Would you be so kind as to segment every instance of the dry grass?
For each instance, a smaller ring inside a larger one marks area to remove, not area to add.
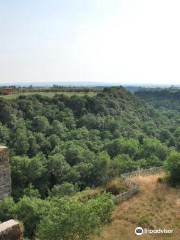
[[[120,193],[127,191],[127,187],[128,188],[124,182],[119,178],[116,178],[114,179],[107,184],[106,191],[114,195],[118,195]]]
[[[108,192],[115,195],[119,194],[119,193],[127,191],[128,187],[120,178],[116,178],[114,179],[108,183],[106,187],[99,187],[92,189],[87,189],[83,191],[77,193],[75,196],[80,200],[84,198],[89,198],[89,199],[97,197],[99,195],[103,194],[104,192]]]
[[[94,198],[100,194],[101,194],[105,191],[104,190],[103,188],[94,188],[96,189],[91,189],[86,192],[85,196],[90,199],[90,198]]]
[[[171,188],[164,183],[158,183],[158,177],[163,177],[162,173],[161,175],[143,176],[142,178],[141,176],[133,178],[133,181],[137,182],[140,186],[140,193],[128,201],[124,202],[117,206],[113,214],[112,221],[109,225],[106,225],[103,231],[102,237],[95,239],[114,240],[137,240],[141,239],[146,240],[150,239],[165,240],[180,240],[180,190]],[[175,231],[171,234],[144,234],[140,236],[135,235],[134,231],[137,226],[141,226],[142,228],[157,229],[171,229]]]

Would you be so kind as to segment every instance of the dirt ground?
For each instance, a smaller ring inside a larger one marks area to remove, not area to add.
[[[112,222],[104,227],[103,231],[102,236],[95,239],[114,240],[136,240],[140,239],[147,240],[151,239],[164,240],[180,240],[180,189],[170,188],[166,183],[162,183],[158,182],[158,177],[164,177],[163,173],[160,175],[156,175],[146,176],[142,176],[134,177],[132,180],[140,185],[140,190],[138,194],[129,200],[120,204],[116,207],[112,217]],[[148,229],[156,230],[160,229],[173,230],[173,233],[157,233],[152,234],[144,233],[139,236],[135,234],[136,227],[140,227]]]

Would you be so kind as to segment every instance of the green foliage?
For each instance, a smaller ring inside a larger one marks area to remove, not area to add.
[[[54,120],[52,126],[52,130],[51,130],[53,134],[55,134],[61,138],[59,139],[65,139],[67,133],[67,129],[65,125],[59,121],[58,120]]]
[[[33,119],[33,123],[35,130],[35,131],[43,133],[46,133],[49,129],[50,127],[48,119],[44,116],[38,116]]]
[[[142,216],[140,218],[137,224],[140,226],[147,228],[145,227],[147,227],[151,228],[152,226],[152,224],[153,216],[148,213],[147,213]]]
[[[140,147],[139,143],[136,139],[128,138],[130,139],[120,138],[119,141],[120,154],[127,154],[131,157],[133,157],[137,155],[139,151],[139,147]]]
[[[175,110],[179,111],[180,109],[179,105],[180,101],[180,92],[178,88],[176,89],[167,88],[165,89],[148,88],[146,89],[141,89],[141,90],[136,92],[135,95],[142,99],[151,104],[156,108],[159,109],[163,108],[164,109],[171,110]]]
[[[168,147],[173,147],[178,150],[180,149],[179,138],[179,130],[175,127],[178,123],[178,113],[167,111],[163,113],[156,112],[155,110],[121,87],[104,88],[105,89],[93,97],[84,96],[84,97],[57,95],[51,98],[38,94],[24,96],[11,100],[0,99],[0,142],[7,145],[10,149],[10,160],[12,167],[12,177],[13,195],[17,201],[24,193],[24,189],[27,189],[30,183],[37,189],[43,198],[48,196],[54,185],[60,185],[64,182],[75,184],[82,190],[88,187],[106,185],[106,182],[124,172],[135,170],[138,166],[145,167],[157,166],[162,165],[167,156],[169,151]],[[122,159],[117,160],[119,155],[123,155]],[[173,127],[172,125],[172,119],[175,119]],[[27,91],[34,91],[32,87]],[[53,88],[54,92],[58,88]]]
[[[70,167],[68,163],[65,160],[64,156],[62,154],[58,153],[57,153],[56,154],[49,156],[48,161],[48,170],[50,177],[50,182],[53,187],[54,184],[58,184],[65,180],[66,180],[68,172],[70,171]]]
[[[106,187],[106,191],[114,195],[118,195],[119,193],[124,192],[127,190],[127,187],[125,183],[121,181],[123,180],[119,179],[121,178],[117,178],[113,180],[108,183]]]
[[[50,205],[49,201],[44,200],[37,198],[24,196],[18,203],[15,203],[12,198],[8,197],[4,198],[0,203],[0,221],[6,221],[10,219],[17,219],[23,223],[24,231],[24,235],[30,238],[31,238],[35,235],[37,226],[45,213],[46,212],[47,212],[50,206]]]
[[[106,184],[108,180],[108,176],[110,164],[110,158],[107,152],[105,151],[98,155],[97,159],[94,163],[92,173],[93,171],[95,185],[99,186],[106,185]]]
[[[27,129],[25,123],[26,122],[22,119],[19,119],[19,121],[17,121],[12,133],[13,136],[16,140],[13,145],[15,149],[16,154],[19,155],[27,154],[27,153],[29,149],[29,144],[28,140]]]
[[[94,97],[79,97],[75,96],[55,95],[50,98],[40,95],[21,96],[13,100],[6,100],[0,97],[0,144],[6,144],[10,149],[10,161],[12,172],[12,193],[14,200],[6,197],[0,204],[0,221],[16,218],[24,223],[26,237],[34,237],[38,227],[39,236],[44,240],[49,239],[78,240],[90,239],[98,232],[100,228],[109,218],[112,208],[112,203],[107,194],[91,200],[87,200],[88,197],[82,197],[81,202],[75,199],[76,192],[91,188],[91,197],[103,192],[102,186],[107,187],[108,182],[124,173],[132,171],[138,168],[146,168],[163,165],[165,160],[170,184],[179,186],[180,180],[179,152],[173,152],[180,150],[180,130],[179,126],[180,108],[173,103],[174,99],[179,102],[178,97],[173,96],[173,101],[165,100],[167,93],[160,92],[164,108],[157,107],[158,111],[121,87],[113,87],[102,90]],[[112,181],[107,190],[116,194],[124,188]],[[157,102],[153,100],[154,92],[151,96],[154,106]],[[54,87],[52,91],[56,92],[60,88]],[[93,190],[97,187],[102,190]],[[171,110],[171,106],[177,110]]]
[[[122,138],[122,137],[120,138],[110,142],[106,145],[106,148],[111,157],[114,157],[118,155],[119,154],[127,154],[132,157],[137,157],[135,156],[139,153],[139,149],[140,147],[139,143],[136,139],[128,138]]]
[[[163,160],[161,160],[156,156],[152,154],[149,158],[145,159],[141,159],[136,162],[139,167],[144,169],[154,167],[158,167],[163,166],[164,162],[161,161]]]
[[[174,186],[180,186],[180,153],[175,151],[171,153],[168,158],[165,164],[166,172],[167,170],[168,175],[167,177],[169,182]]]
[[[137,163],[130,158],[129,155],[125,154],[120,154],[118,155],[112,160],[110,168],[111,170],[110,169],[111,176],[115,177],[116,176],[120,176],[120,174],[133,171],[137,169]]]
[[[26,196],[32,198],[32,197],[36,198],[40,198],[41,197],[39,191],[38,190],[34,188],[34,186],[30,183],[27,188],[26,187],[23,191],[23,196]]]
[[[37,226],[45,213],[46,212],[47,212],[50,207],[50,203],[47,201],[37,198],[30,198],[25,196],[16,204],[16,208],[15,212],[16,216],[17,219],[23,222],[25,236],[32,238],[35,234],[36,232]]]
[[[46,169],[46,161],[42,154],[40,154],[32,158],[30,158],[26,156],[17,156],[12,158],[11,161],[12,181],[13,185],[12,186],[14,196],[17,198],[22,195],[21,191],[23,191],[23,189],[28,187],[29,183],[31,183],[36,187],[43,193],[43,184],[40,182],[43,181],[43,180],[47,170]],[[38,185],[40,184],[41,186]]]
[[[54,185],[49,195],[52,197],[58,197],[71,196],[73,195],[79,190],[77,186],[73,185],[72,183],[64,182],[60,185]]]
[[[13,218],[15,217],[16,205],[13,199],[14,198],[6,197],[1,201],[0,202],[0,221],[5,222],[3,221],[8,221],[8,220]]]
[[[24,236],[32,239],[38,233],[39,237],[44,240],[47,239],[80,239],[84,240],[93,236],[99,233],[101,226],[109,220],[113,209],[113,203],[109,194],[104,194],[91,200],[85,199],[81,202],[74,198],[69,199],[57,198],[53,198],[49,200],[43,200],[38,198],[25,196],[16,204],[11,197],[4,198],[4,200],[0,202],[0,221],[6,221],[13,218],[17,219],[23,223],[24,231]]]
[[[168,152],[168,148],[159,141],[159,140],[151,138],[147,138],[143,140],[143,144],[142,149],[141,156],[145,158],[149,158],[153,155],[152,154],[158,157],[159,159],[164,160],[166,159]]]
[[[83,146],[78,146],[77,144],[71,143],[66,145],[66,151],[65,156],[68,163],[72,166],[81,162],[85,162],[93,158],[94,157],[92,152],[86,147],[86,149],[85,150]]]
[[[39,238],[45,240],[75,240],[77,239],[82,240],[91,239],[94,235],[98,234],[103,223],[109,220],[113,208],[113,204],[109,196],[105,194],[95,199],[87,200],[83,203],[73,199],[69,200],[61,199],[56,199],[51,206],[51,211],[47,213],[45,217],[41,221],[39,225],[39,229],[38,234]]]
[[[4,127],[0,121],[0,144],[5,145],[6,145],[9,138],[9,130],[5,125]]]

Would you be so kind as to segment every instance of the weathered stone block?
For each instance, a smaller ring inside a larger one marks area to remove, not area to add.
[[[1,224],[0,225],[0,240],[20,240],[20,239],[22,235],[22,231],[20,225],[18,221],[10,220]]]

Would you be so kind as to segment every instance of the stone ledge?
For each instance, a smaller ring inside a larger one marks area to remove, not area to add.
[[[1,224],[0,225],[0,240],[20,240],[21,236],[22,236],[22,232],[19,222],[14,220],[10,220]]]
[[[0,150],[3,149],[9,149],[5,146],[0,145]]]

